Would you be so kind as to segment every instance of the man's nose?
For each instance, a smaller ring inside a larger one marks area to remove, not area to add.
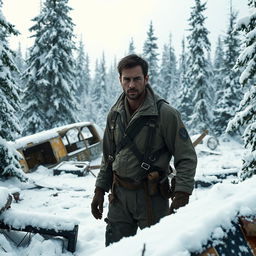
[[[134,80],[132,78],[129,83],[129,88],[134,88],[135,86]]]

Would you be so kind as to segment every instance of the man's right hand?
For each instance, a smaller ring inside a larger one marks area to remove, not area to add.
[[[91,204],[91,212],[96,219],[100,219],[102,218],[103,208],[104,197],[105,191],[102,189],[98,187],[96,187],[94,193],[95,193],[93,199],[92,203]]]

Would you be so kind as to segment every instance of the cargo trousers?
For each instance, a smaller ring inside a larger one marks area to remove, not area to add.
[[[134,190],[130,190],[126,188],[119,186],[115,186],[115,197],[113,201],[109,203],[109,209],[108,214],[106,220],[107,224],[105,236],[105,240],[106,246],[118,241],[124,237],[134,236],[137,232],[138,227],[142,229],[158,222],[163,217],[169,215],[169,200],[162,197],[159,192],[153,196],[149,196],[151,209],[147,209],[149,207],[146,196],[145,189],[141,188]],[[150,210],[152,214],[152,221],[150,224],[148,215]]]

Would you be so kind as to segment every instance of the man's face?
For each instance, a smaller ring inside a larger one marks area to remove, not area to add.
[[[145,88],[148,81],[148,76],[144,77],[144,75],[141,66],[134,66],[136,67],[125,69],[123,69],[122,72],[121,76],[119,78],[124,92],[127,98],[134,101],[138,100],[143,96],[145,92]]]

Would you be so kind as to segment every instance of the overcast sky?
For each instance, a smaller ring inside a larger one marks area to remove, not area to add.
[[[69,4],[73,9],[71,16],[75,25],[75,33],[79,39],[81,34],[83,37],[85,49],[89,54],[91,61],[94,65],[95,59],[101,57],[104,50],[108,62],[111,63],[115,56],[118,60],[127,52],[130,39],[133,37],[137,53],[142,52],[142,47],[145,40],[150,21],[152,20],[156,35],[158,39],[159,52],[161,55],[163,44],[168,42],[170,32],[172,35],[172,42],[177,54],[180,53],[182,37],[187,35],[188,21],[191,6],[194,4],[194,0],[70,0]],[[33,40],[29,39],[30,34],[28,30],[33,24],[30,20],[39,14],[40,6],[40,0],[3,0],[3,12],[7,20],[16,26],[21,34],[19,37],[10,37],[10,44],[13,49],[17,49],[20,40],[23,51],[32,44]],[[229,4],[230,0],[207,0],[207,10],[205,13],[207,17],[206,25],[211,34],[209,36],[214,48],[218,36],[226,31],[229,11]],[[233,0],[233,5],[235,10],[239,11],[238,17],[242,17],[248,15],[247,0]]]

